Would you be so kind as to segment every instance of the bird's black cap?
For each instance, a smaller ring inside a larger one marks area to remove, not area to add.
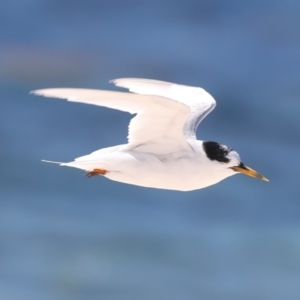
[[[232,151],[232,149],[226,146],[220,144],[216,142],[210,141],[206,141],[204,142],[203,143],[203,148],[205,152],[207,157],[211,160],[215,160],[220,162],[227,163],[230,161],[228,157],[227,156],[230,151]]]

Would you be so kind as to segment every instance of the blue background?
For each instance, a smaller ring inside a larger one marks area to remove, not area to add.
[[[0,298],[17,300],[80,299],[188,299],[300,300],[300,207],[299,162],[300,130],[299,126],[300,96],[300,1],[258,0],[251,1],[223,0],[175,1],[102,0],[69,1],[49,0],[12,0],[0,2],[0,160]],[[216,110],[201,124],[198,134],[200,139],[212,140],[229,145],[240,153],[244,162],[270,179],[269,183],[238,175],[206,189],[186,193],[142,188],[110,181],[100,177],[86,179],[80,170],[42,163],[41,159],[68,161],[97,149],[126,142],[128,114],[103,108],[31,96],[29,90],[53,87],[73,87],[115,89],[108,81],[120,77],[140,77],[164,80],[203,87],[215,97],[218,103]]]

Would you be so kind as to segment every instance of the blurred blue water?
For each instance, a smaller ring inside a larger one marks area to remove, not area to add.
[[[300,3],[296,1],[227,1],[215,0],[157,1],[120,0],[82,1],[13,0],[0,3],[0,136],[1,140],[0,199],[0,299],[209,299],[275,299],[300,299],[300,194],[299,179],[300,44]],[[41,163],[40,158],[67,161],[100,148],[126,142],[127,126],[130,116],[117,111],[31,96],[28,92],[33,89],[60,86],[104,88],[114,89],[107,81],[124,76],[151,78],[205,87],[217,99],[218,107],[199,127],[199,138],[219,141],[237,149],[246,163],[268,177],[270,184],[241,176],[236,176],[207,189],[186,193],[140,188],[110,181],[103,178],[85,179],[80,171]]]

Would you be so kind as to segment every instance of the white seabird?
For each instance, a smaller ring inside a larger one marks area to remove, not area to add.
[[[265,177],[243,164],[238,153],[229,147],[212,141],[202,141],[196,139],[196,130],[199,123],[217,106],[214,98],[202,88],[189,86],[154,80],[133,78],[124,78],[111,81],[118,87],[126,88],[132,93],[101,90],[69,88],[55,88],[36,90],[31,93],[47,97],[65,99],[69,101],[97,105],[128,112],[136,115],[129,124],[128,144],[101,149],[84,156],[78,157],[73,161],[59,164],[61,165],[78,168],[87,171],[87,177],[101,175],[115,181],[152,188],[186,191],[200,189],[215,184],[226,178],[236,174],[241,173],[267,181]]]

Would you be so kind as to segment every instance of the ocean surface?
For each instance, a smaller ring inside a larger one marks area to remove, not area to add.
[[[4,300],[136,300],[199,300],[300,300],[300,185],[299,180],[300,158],[300,1],[172,0],[105,0],[99,1],[13,0],[0,2],[0,297]],[[99,88],[117,90],[108,80],[122,77],[139,77],[156,79],[204,87],[216,98],[218,106],[199,126],[198,139],[218,141],[237,150],[245,163],[269,178],[269,184],[240,174],[208,188],[187,193],[143,188],[115,182],[99,177],[87,179],[80,170],[42,163],[41,159],[69,161],[100,148],[126,143],[129,114],[104,108],[33,96],[28,93],[34,89],[57,87]]]

